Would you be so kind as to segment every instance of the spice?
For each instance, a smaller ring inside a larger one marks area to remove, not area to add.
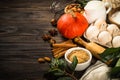
[[[60,44],[57,43],[52,45],[54,47],[64,47],[62,48],[66,47],[69,48],[78,46],[75,44]]]
[[[89,58],[89,56],[86,51],[82,50],[76,50],[72,51],[68,56],[68,59],[72,62],[73,61],[73,57],[76,56],[78,60],[78,63],[82,63],[87,61]]]
[[[51,36],[56,36],[58,33],[56,29],[52,29],[47,32],[49,32]]]
[[[51,36],[47,34],[44,34],[42,37],[43,40],[45,41],[49,41],[51,38]]]
[[[52,51],[53,55],[55,58],[59,58],[63,57],[65,53],[69,48],[77,46],[77,45],[72,42],[72,40],[68,40],[61,43],[58,43],[52,44]]]

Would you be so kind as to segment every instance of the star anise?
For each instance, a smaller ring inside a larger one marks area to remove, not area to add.
[[[44,34],[42,37],[42,38],[44,41],[48,41],[53,38],[49,35],[48,34]]]
[[[52,29],[48,31],[51,36],[56,36],[58,33],[56,29]]]

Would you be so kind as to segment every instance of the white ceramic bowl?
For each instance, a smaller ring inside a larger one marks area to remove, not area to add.
[[[89,56],[89,58],[86,62],[80,63],[78,63],[75,69],[75,71],[81,71],[86,69],[90,64],[92,59],[92,55],[90,51],[84,48],[78,47],[73,47],[75,48],[71,48],[66,51],[65,55],[65,59],[70,67],[71,62],[72,63],[68,58],[68,56],[72,51],[77,50],[82,50],[86,51]],[[81,57],[82,57],[82,56],[81,55]]]

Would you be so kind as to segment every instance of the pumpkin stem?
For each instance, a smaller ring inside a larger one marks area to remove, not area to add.
[[[75,18],[76,17],[75,13],[71,10],[69,10],[68,13],[70,14]]]

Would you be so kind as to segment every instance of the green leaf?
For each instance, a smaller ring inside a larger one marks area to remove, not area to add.
[[[70,68],[73,72],[74,71],[78,63],[77,57],[75,55],[73,58],[72,65],[71,63]]]
[[[120,67],[120,58],[119,58],[115,66],[116,67]]]
[[[57,69],[51,69],[50,68],[49,73],[54,75],[57,76],[63,76],[65,74],[64,71],[63,71],[60,69],[59,69],[55,68]]]
[[[112,67],[116,67],[115,66],[119,58],[115,58],[117,59],[113,59],[108,66]]]
[[[58,68],[62,69],[63,71],[65,69],[67,65],[66,66],[66,61],[62,59],[60,59],[59,62]]]
[[[108,60],[112,60],[112,63],[111,64],[115,66],[112,66],[110,73],[110,77],[113,78],[120,78],[120,47],[117,48],[108,48],[101,54],[100,55],[101,59],[105,62],[110,61]]]
[[[66,77],[66,73],[68,73],[72,71],[74,71],[75,68],[78,62],[77,57],[76,59],[76,55],[73,59],[73,61],[71,65],[72,68],[73,69],[67,72],[67,68],[68,70],[69,68],[65,60],[66,59],[62,59],[54,58],[52,59],[50,64],[50,68],[47,74],[51,74],[49,75],[54,76],[56,77],[54,78],[60,78],[58,80],[73,80],[70,78]],[[70,73],[73,77],[74,75]],[[67,75],[70,77],[72,76]],[[62,78],[59,77],[64,77]],[[57,79],[55,79],[55,80],[56,80]]]
[[[72,78],[70,77],[61,77],[56,80],[72,80]]]
[[[57,71],[53,73],[55,74],[53,75],[58,76],[63,76],[65,73],[62,71]]]
[[[65,64],[66,66],[65,60],[56,58],[53,58],[50,64],[50,68],[48,72],[51,73],[56,76],[61,76],[65,74],[64,72]]]
[[[53,58],[50,64],[50,68],[59,68],[63,70],[64,70],[65,66],[66,68],[66,64],[65,60],[56,58]]]
[[[54,68],[58,65],[56,65],[57,63],[57,59],[53,58],[52,59],[50,64],[50,68]]]
[[[112,78],[120,78],[120,67],[115,67],[111,69],[110,76]]]
[[[101,54],[100,55],[101,59],[105,62],[112,59],[120,58],[120,47],[118,48],[108,48]]]
[[[84,9],[84,6],[90,1],[88,0],[76,0],[76,3],[82,4],[81,5]]]

